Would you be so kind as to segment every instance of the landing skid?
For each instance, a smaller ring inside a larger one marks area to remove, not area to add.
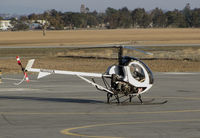
[[[155,102],[155,98],[153,101],[153,99],[150,101],[143,101],[143,104],[142,104],[139,102],[126,103],[122,103],[122,105],[161,105],[166,103],[169,101],[165,100],[160,102]]]
[[[113,94],[107,93],[107,102],[108,104],[114,101],[116,101],[119,105],[120,101],[120,98],[124,97],[124,95],[119,97],[119,95],[117,94]],[[114,98],[112,100],[111,98],[114,96]]]
[[[130,95],[128,95],[124,94],[124,95],[119,93],[118,91],[113,90],[113,88],[108,84],[103,76],[102,77],[103,81],[105,85],[105,87],[102,86],[96,83],[94,79],[93,78],[91,82],[89,79],[88,79],[79,75],[77,75],[78,77],[92,85],[96,87],[97,90],[103,91],[107,93],[107,103],[113,103],[122,104],[127,103],[132,104],[146,104],[148,103],[147,101],[143,101],[141,95],[143,93],[140,93],[142,89],[138,89],[138,93],[134,93]],[[133,102],[133,103],[132,102],[132,100],[135,96],[136,97],[138,98],[140,102],[138,103]],[[163,104],[167,102],[168,101],[163,101],[165,102],[155,103],[150,103],[153,104]],[[127,99],[123,98],[123,97],[126,97],[129,96]],[[129,101],[129,102],[126,101],[130,100]],[[122,97],[123,99],[122,101]]]
[[[154,98],[149,100],[142,100],[142,99],[141,95],[130,95],[129,98],[126,99],[122,101],[119,100],[124,97],[126,96],[124,95],[120,96],[120,97],[117,95],[113,95],[109,93],[107,95],[107,103],[109,104],[113,104],[128,105],[155,105],[164,104],[168,102],[169,101],[165,100],[160,102],[154,102],[155,100]],[[139,100],[140,101],[136,101],[132,102],[132,99],[137,96]],[[115,98],[112,98],[113,97]]]
[[[160,102],[154,102],[152,99],[152,102],[148,101],[143,101],[143,104],[142,104],[139,102],[133,102],[129,103],[129,102],[120,103],[120,104],[112,102],[113,103],[109,103],[109,104],[113,104],[124,105],[162,105],[168,102],[169,101],[165,100]]]
[[[137,96],[141,104],[143,104],[143,102],[142,98],[140,94],[138,95],[129,95],[129,98],[121,102],[120,102],[120,98],[124,97],[127,95],[123,95],[119,97],[119,95],[118,94],[113,94],[107,93],[107,103],[109,103],[113,101],[117,101],[118,105],[120,103],[123,103],[129,100],[130,104],[132,102],[132,98],[136,96]],[[110,98],[114,95],[114,98],[112,99]]]

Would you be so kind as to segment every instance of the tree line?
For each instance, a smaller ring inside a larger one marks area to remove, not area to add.
[[[200,8],[191,9],[189,2],[185,7],[181,10],[176,9],[172,11],[164,11],[160,8],[156,8],[150,11],[147,11],[143,8],[138,8],[133,10],[129,10],[126,6],[120,9],[116,9],[108,7],[104,13],[99,13],[96,11],[90,12],[88,8],[88,13],[70,12],[61,12],[54,9],[45,12],[41,14],[36,14],[34,13],[27,16],[21,16],[19,20],[12,19],[12,23],[19,27],[23,28],[21,24],[26,25],[28,21],[33,20],[44,20],[48,21],[47,29],[52,29],[61,30],[65,28],[69,29],[80,28],[88,28],[86,27],[95,28],[101,28],[103,27],[108,29],[125,28],[189,28],[196,27],[194,28],[200,27]]]

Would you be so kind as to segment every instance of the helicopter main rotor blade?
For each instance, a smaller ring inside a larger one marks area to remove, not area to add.
[[[153,53],[144,51],[131,46],[123,46],[123,48],[124,48],[137,51],[148,55],[153,55]]]
[[[83,45],[83,46],[65,46],[65,47],[63,47],[63,48],[69,48],[69,49],[95,49],[95,48],[119,48],[117,46],[111,46],[111,45],[96,45],[96,46],[85,46]],[[62,48],[62,47],[61,48]]]
[[[137,51],[148,55],[153,55],[153,53],[147,52],[136,48],[139,48],[139,46],[136,46],[132,47],[134,46],[129,46],[115,45],[98,45],[96,46],[79,46],[69,47],[67,48],[76,49],[87,49],[102,48],[124,48]],[[141,46],[140,47],[141,49]]]

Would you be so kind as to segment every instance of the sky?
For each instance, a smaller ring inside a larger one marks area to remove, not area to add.
[[[160,9],[166,10],[183,9],[187,3],[190,3],[192,9],[195,8],[200,8],[200,0],[0,0],[0,13],[20,14],[41,13],[42,13],[47,10],[55,9],[59,11],[66,12],[70,11],[75,12],[79,12],[81,4],[83,4],[90,9],[90,11],[104,12],[108,6],[116,9],[119,9],[126,6],[129,10],[133,10],[136,8],[145,8],[146,11],[151,10],[157,7],[162,8]]]

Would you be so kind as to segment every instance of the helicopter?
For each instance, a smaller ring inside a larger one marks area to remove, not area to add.
[[[117,48],[118,50],[118,58],[117,56],[118,63],[110,66],[107,69],[104,73],[99,73],[77,72],[72,71],[56,70],[52,70],[46,69],[32,68],[32,67],[34,63],[35,59],[33,59],[29,60],[25,68],[23,67],[21,62],[19,56],[16,57],[18,64],[21,68],[22,71],[24,75],[24,78],[18,83],[15,84],[17,85],[21,84],[25,79],[28,83],[29,82],[29,78],[28,77],[27,72],[34,72],[39,73],[37,79],[39,79],[52,74],[73,75],[74,75],[94,86],[97,90],[102,91],[107,93],[107,103],[111,103],[112,101],[116,101],[117,103],[121,103],[120,99],[125,96],[128,97],[125,101],[129,100],[130,104],[132,101],[132,97],[137,97],[142,105],[143,103],[142,97],[141,95],[146,92],[153,86],[154,80],[153,74],[149,67],[143,62],[140,60],[134,57],[128,56],[123,56],[123,49],[127,49],[134,50],[144,53],[144,54],[153,55],[152,53],[143,51],[135,48],[131,46],[125,46],[119,45],[121,46],[109,46],[112,48]],[[104,85],[104,86],[100,85],[95,82],[94,78],[101,78]],[[91,80],[87,78],[85,78],[90,76]]]

